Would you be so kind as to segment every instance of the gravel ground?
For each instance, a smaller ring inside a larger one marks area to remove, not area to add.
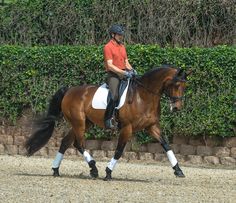
[[[61,167],[61,177],[57,178],[52,177],[51,164],[53,159],[45,158],[14,156],[1,155],[0,158],[0,202],[45,202],[90,202],[94,203],[99,202],[140,202],[145,203],[158,202],[186,202],[190,203],[199,202],[236,202],[236,168],[224,168],[196,167],[186,166],[181,168],[187,177],[183,179],[177,178],[173,175],[173,171],[170,166],[165,165],[158,163],[137,162],[131,163],[119,162],[113,174],[113,181],[106,182],[101,179],[105,176],[105,168],[108,162],[97,162],[100,178],[94,180],[89,178],[89,169],[86,163],[80,160],[63,160]]]

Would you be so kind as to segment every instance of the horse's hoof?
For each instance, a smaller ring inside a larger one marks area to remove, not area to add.
[[[98,177],[98,170],[96,166],[96,162],[93,160],[92,160],[88,163],[90,168],[91,168],[90,172],[90,176],[95,179],[96,178]]]
[[[90,171],[90,176],[95,179],[98,178],[98,170],[92,169]]]
[[[178,163],[173,167],[174,171],[174,174],[177,178],[178,177],[184,178],[185,176],[179,166]]]
[[[107,119],[104,124],[105,125],[105,129],[108,130],[116,130],[118,125],[118,122],[113,118],[109,119]]]
[[[106,170],[106,177],[102,180],[107,181],[111,181],[112,179],[112,175],[111,177],[112,170],[110,170],[107,166],[105,172]]]
[[[176,170],[174,173],[174,174],[176,177],[185,178],[185,176],[182,171],[183,170]]]
[[[102,180],[107,181],[111,181],[112,179],[112,177],[111,176],[107,176]]]
[[[52,168],[53,172],[53,176],[55,177],[59,177],[60,176],[59,171],[59,167],[57,168]]]

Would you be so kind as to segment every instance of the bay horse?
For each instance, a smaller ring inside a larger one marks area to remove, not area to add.
[[[131,139],[133,133],[144,129],[153,137],[158,140],[165,151],[172,167],[174,171],[174,175],[178,177],[185,177],[171,148],[161,134],[159,123],[161,110],[160,101],[163,93],[169,97],[171,111],[181,110],[182,102],[188,74],[181,69],[170,65],[160,67],[150,70],[143,75],[134,79],[134,90],[132,98],[132,102],[128,102],[127,97],[123,107],[119,109],[119,133],[118,143],[114,155],[106,167],[106,176],[104,180],[112,180],[112,172],[117,162],[122,155],[127,142]],[[32,155],[46,144],[52,135],[55,125],[56,120],[59,119],[62,111],[65,118],[70,124],[72,128],[62,140],[61,145],[52,165],[53,173],[54,176],[59,176],[59,168],[65,151],[73,144],[83,156],[90,168],[90,175],[94,178],[98,178],[98,170],[94,159],[85,149],[85,133],[91,125],[95,124],[104,129],[103,119],[105,110],[101,109],[94,109],[92,106],[92,99],[99,86],[94,85],[85,85],[68,88],[64,87],[58,90],[52,98],[46,115],[36,123],[37,128],[33,134],[28,138],[25,145],[28,156]]]

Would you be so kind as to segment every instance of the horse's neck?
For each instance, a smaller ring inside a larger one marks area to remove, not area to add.
[[[155,72],[150,72],[151,74],[144,75],[144,76],[140,78],[140,85],[138,85],[137,92],[137,98],[140,98],[140,102],[148,109],[152,110],[154,108],[158,109],[159,103],[160,105],[160,101],[164,88],[164,84],[167,79],[171,77],[175,73],[170,69],[162,69]]]
[[[156,89],[154,93],[154,88],[151,87],[154,87],[150,85],[150,86],[144,83],[144,85],[142,82],[142,85],[138,85],[137,84],[135,93],[136,100],[141,106],[145,106],[145,111],[148,111],[149,108],[152,112],[153,107],[157,109],[157,107],[159,104],[161,96],[159,93],[160,90],[157,90]],[[157,91],[157,93],[155,92]]]
[[[163,69],[161,70],[155,74],[151,74],[147,76],[144,75],[141,79],[141,81],[144,87],[146,87],[147,91],[149,90],[149,93],[153,93],[161,95],[163,91],[164,85],[164,83],[169,76],[170,78],[170,70],[168,69]]]

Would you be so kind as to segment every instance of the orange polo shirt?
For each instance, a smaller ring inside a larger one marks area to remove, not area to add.
[[[125,69],[125,60],[127,59],[127,55],[125,47],[123,44],[119,44],[112,39],[104,46],[104,55],[105,67],[107,71],[108,69],[107,64],[107,60],[112,60],[114,65],[120,69]]]

